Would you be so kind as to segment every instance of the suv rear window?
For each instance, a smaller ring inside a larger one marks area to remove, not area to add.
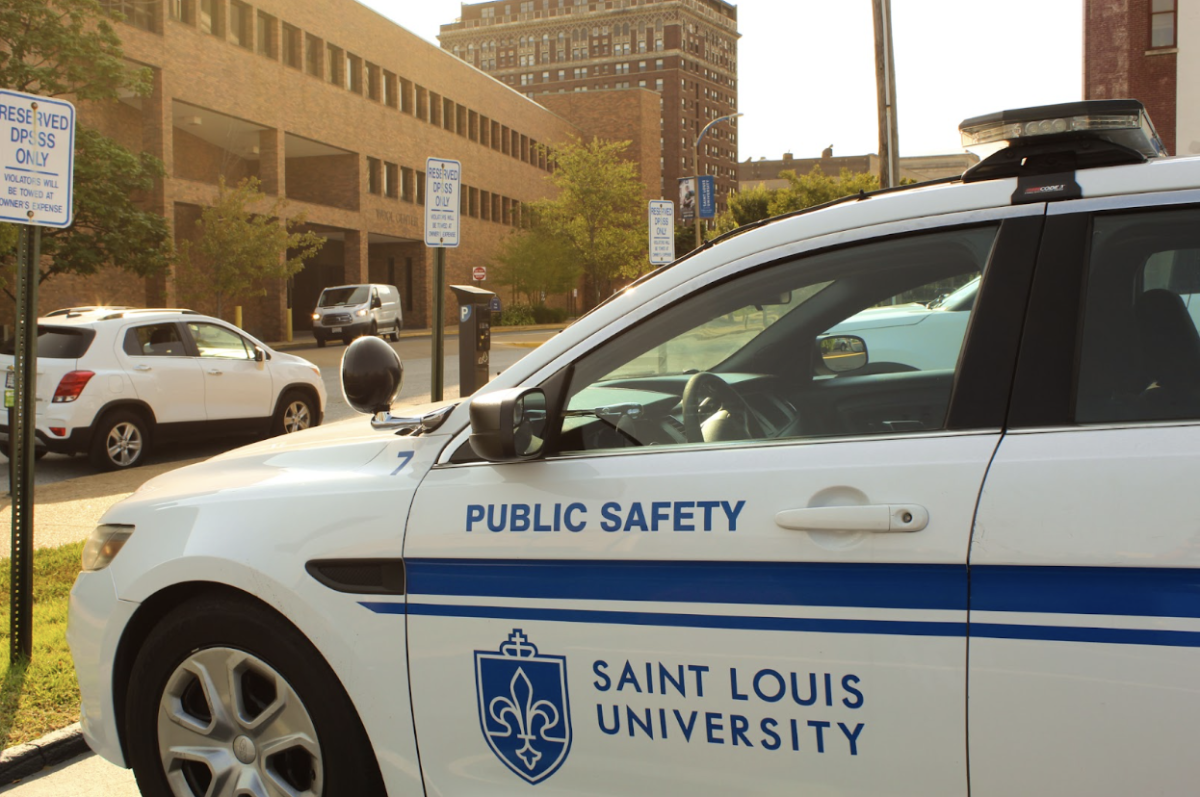
[[[84,328],[73,328],[39,325],[36,347],[36,356],[40,358],[61,359],[79,359],[86,353],[95,336],[95,330]],[[15,337],[0,344],[0,354],[15,355]]]

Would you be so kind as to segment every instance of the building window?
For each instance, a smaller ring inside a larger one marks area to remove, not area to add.
[[[189,24],[195,24],[195,17],[194,0],[171,0],[170,7],[170,12],[172,19]]]
[[[239,0],[232,0],[229,7],[229,26],[234,42],[241,47],[249,49],[252,45],[252,34],[251,27],[252,21],[251,10],[249,6]]]
[[[417,171],[415,174],[415,178],[416,198],[417,204],[423,206],[425,203],[425,173],[421,171]]]
[[[306,70],[309,74],[319,78],[323,73],[322,67],[323,61],[322,60],[324,49],[322,40],[310,34],[305,34],[306,50]]]
[[[352,92],[359,94],[363,94],[363,64],[362,59],[355,55],[347,54],[345,64],[346,73],[345,78],[345,87]]]
[[[225,33],[223,0],[200,0],[200,28],[202,32],[211,34],[222,38]]]
[[[278,59],[278,50],[276,42],[278,21],[273,17],[259,10],[257,14],[257,25],[256,29],[257,39],[257,53],[273,59]]]
[[[1151,48],[1171,48],[1176,46],[1177,10],[1177,0],[1151,0],[1150,6],[1151,22]]]
[[[372,157],[367,157],[368,187],[368,192],[377,195],[381,193],[382,189],[382,164],[380,160]]]
[[[155,23],[150,4],[136,0],[105,0],[101,3],[108,13],[122,16],[125,22],[137,28],[151,32],[156,32]]]
[[[406,202],[413,202],[415,195],[415,176],[414,172],[411,168],[401,167],[401,199]]]
[[[343,52],[340,48],[333,45],[326,45],[326,52],[325,75],[331,84],[342,86],[344,78],[343,71],[344,71]]]
[[[284,63],[288,66],[299,69],[302,65],[301,46],[301,33],[299,29],[285,23],[282,27],[282,51]]]

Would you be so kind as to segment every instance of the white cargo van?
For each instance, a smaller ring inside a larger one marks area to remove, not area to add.
[[[314,336],[319,347],[323,347],[328,339],[340,337],[346,345],[361,335],[376,335],[381,333],[391,336],[391,340],[398,342],[403,323],[400,295],[396,286],[377,284],[359,284],[328,287],[323,290],[312,315]]]

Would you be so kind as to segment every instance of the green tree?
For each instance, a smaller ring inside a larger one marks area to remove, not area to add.
[[[546,233],[561,240],[589,281],[596,304],[611,290],[612,280],[619,277],[635,277],[647,267],[647,235],[642,183],[635,164],[621,158],[630,142],[614,142],[595,139],[589,142],[572,141],[547,152],[556,170],[548,177],[559,190],[557,198],[533,203],[533,210]]]
[[[856,173],[843,168],[838,177],[828,177],[815,165],[807,175],[797,175],[795,171],[789,170],[781,172],[780,176],[788,180],[789,186],[779,189],[768,205],[768,215],[774,216],[819,205],[844,196],[877,190],[880,186],[877,175],[866,173]]]
[[[778,193],[778,189],[772,189],[760,184],[755,187],[731,193],[728,198],[728,209],[717,217],[716,224],[716,233],[722,234],[742,226],[770,217],[770,205]]]
[[[499,285],[510,288],[512,292],[512,302],[516,303],[518,295],[523,296],[527,305],[540,304],[542,295],[566,293],[576,285],[581,269],[570,246],[561,236],[555,234],[536,219],[528,228],[514,231],[502,241],[494,256],[492,279]]]
[[[134,155],[117,142],[78,122],[75,145],[74,220],[70,228],[43,228],[41,281],[62,273],[93,274],[105,266],[115,266],[145,277],[166,271],[172,254],[169,232],[165,220],[157,214],[137,207],[134,198],[151,189],[163,173],[161,162],[147,155]],[[143,95],[149,88],[149,72],[129,69],[108,14],[96,0],[4,0],[0,5],[0,87],[38,95],[68,98],[76,102],[116,102],[119,91],[126,88]],[[0,261],[10,279],[16,264],[15,227],[0,224]]]
[[[261,192],[257,178],[245,178],[234,188],[229,188],[221,177],[216,204],[203,209],[196,223],[198,236],[193,240],[185,240],[179,245],[180,268],[175,279],[180,297],[189,303],[214,302],[217,317],[222,317],[227,303],[243,303],[251,298],[267,295],[267,280],[289,278],[302,270],[305,261],[315,255],[324,244],[324,239],[314,232],[294,233],[293,228],[304,223],[304,214],[282,218],[287,202],[279,197],[264,207],[267,197]],[[254,206],[262,207],[261,213],[252,211]]]

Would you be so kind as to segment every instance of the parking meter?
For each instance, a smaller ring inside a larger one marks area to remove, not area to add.
[[[470,286],[451,285],[459,306],[459,347],[460,397],[470,395],[487,383],[489,378],[491,314],[489,310],[491,300],[496,297],[493,292]]]

